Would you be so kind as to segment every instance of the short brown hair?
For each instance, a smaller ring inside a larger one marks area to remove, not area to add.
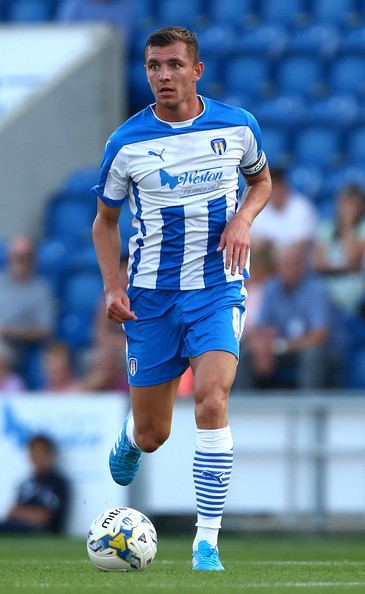
[[[193,58],[194,64],[199,63],[199,46],[196,34],[183,27],[174,27],[170,26],[161,28],[150,35],[147,40],[144,51],[144,56],[146,60],[147,51],[150,47],[155,46],[165,47],[180,41],[186,44],[188,51]]]

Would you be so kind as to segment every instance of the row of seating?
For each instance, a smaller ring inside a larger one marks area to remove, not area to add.
[[[213,0],[185,0],[181,2],[170,0],[139,0],[132,3],[134,23],[139,23],[153,20],[166,23],[184,23],[197,26],[199,23],[209,21],[235,23],[246,23],[264,21],[270,22],[291,23],[309,22],[314,21],[339,23],[345,25],[357,24],[365,17],[365,0],[289,0],[276,0],[272,3],[265,0]],[[14,22],[24,21],[35,22],[51,20],[57,18],[59,8],[63,4],[62,0],[0,0],[0,18]]]

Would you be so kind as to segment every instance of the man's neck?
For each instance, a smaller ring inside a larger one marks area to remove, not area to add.
[[[153,106],[156,116],[160,119],[167,122],[181,122],[192,119],[200,115],[204,109],[204,106],[201,100],[198,96],[195,96],[192,101],[188,102],[183,105],[179,106],[175,109],[164,106],[162,106],[157,103]]]

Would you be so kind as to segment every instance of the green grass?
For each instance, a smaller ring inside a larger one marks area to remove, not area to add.
[[[105,573],[94,570],[87,558],[84,542],[63,538],[38,538],[0,537],[0,594],[123,594],[127,592],[134,594],[146,593],[187,594],[201,593],[214,594],[233,594],[237,592],[252,594],[288,594],[294,592],[320,594],[365,593],[365,547],[361,538],[345,539],[278,537],[262,537],[222,538],[220,542],[221,559],[226,569],[223,573],[191,572],[191,540],[184,538],[160,538],[158,554],[153,564],[144,573]]]

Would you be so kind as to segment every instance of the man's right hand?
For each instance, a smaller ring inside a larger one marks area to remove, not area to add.
[[[106,309],[107,318],[116,323],[121,324],[130,319],[137,320],[137,317],[134,312],[130,308],[130,301],[126,293],[121,289],[115,291],[107,291],[105,295]]]

